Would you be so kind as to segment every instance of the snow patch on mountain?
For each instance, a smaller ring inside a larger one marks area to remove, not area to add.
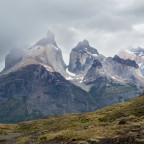
[[[144,63],[138,63],[138,64],[140,68],[143,64]]]
[[[66,73],[71,76],[75,77],[76,75],[68,70],[68,68],[66,68]]]
[[[66,77],[66,80],[72,80],[74,79],[70,76]]]

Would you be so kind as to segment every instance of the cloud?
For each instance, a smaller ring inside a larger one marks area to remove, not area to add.
[[[140,33],[144,33],[144,24],[136,24],[138,25],[133,25],[132,27],[135,31]]]
[[[2,62],[7,53],[13,48],[26,48],[32,45],[46,34],[48,29],[52,30],[55,34],[56,40],[60,48],[62,49],[65,61],[68,65],[69,58],[69,54],[71,50],[79,41],[84,39],[88,39],[93,47],[97,48],[99,52],[107,56],[112,56],[119,51],[119,49],[130,47],[136,47],[140,46],[144,47],[144,42],[143,28],[144,20],[143,16],[144,10],[144,2],[136,0],[96,0],[58,0],[16,0],[11,1],[7,0],[1,0],[0,3],[0,62]]]

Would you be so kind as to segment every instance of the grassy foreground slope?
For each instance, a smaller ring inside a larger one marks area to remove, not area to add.
[[[94,112],[81,114],[66,114],[53,117],[49,116],[39,120],[24,122],[16,124],[0,124],[0,142],[3,143],[9,142],[19,144],[40,144],[38,143],[45,144],[61,144],[59,143],[67,144],[71,143],[92,144],[135,144],[139,143],[144,144],[144,96],[140,97],[120,104],[113,105]]]

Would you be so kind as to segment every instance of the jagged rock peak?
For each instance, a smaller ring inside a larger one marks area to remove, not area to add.
[[[74,47],[73,51],[86,52],[90,52],[92,54],[98,54],[98,51],[94,48],[89,45],[89,41],[85,39],[83,41],[79,42],[75,48]]]
[[[115,55],[113,59],[115,61],[123,65],[130,66],[130,67],[139,68],[138,64],[133,60],[127,59],[126,60],[119,57],[120,56]]]
[[[72,50],[70,54],[70,60],[69,67],[69,71],[76,73],[80,73],[88,69],[92,64],[95,58],[96,57],[97,57],[99,53],[98,52],[96,49],[90,46],[88,41],[86,40],[82,40],[84,41],[79,42],[77,46],[74,48]]]
[[[58,47],[55,41],[55,37],[54,33],[53,33],[50,31],[48,31],[46,37],[41,39],[41,40],[36,43],[36,45],[45,46],[49,44],[53,45],[57,47]]]
[[[81,42],[79,42],[77,46],[87,46],[85,47],[90,46],[89,43],[89,41],[85,39]]]

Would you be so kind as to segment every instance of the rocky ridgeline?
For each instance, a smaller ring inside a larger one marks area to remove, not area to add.
[[[98,53],[96,49],[90,46],[89,42],[86,40],[79,42],[75,48],[73,48],[70,54],[70,61],[68,66],[64,63],[61,50],[57,45],[55,41],[54,33],[48,32],[47,36],[39,41],[32,47],[23,51],[19,50],[13,50],[6,56],[5,69],[1,72],[0,81],[0,109],[2,112],[0,116],[1,118],[1,122],[19,122],[19,121],[35,119],[47,115],[53,115],[63,113],[73,113],[91,111],[113,104],[125,101],[138,96],[144,91],[144,78],[141,67],[138,62],[131,58],[126,60],[127,54],[124,59],[120,55],[113,57],[106,57]],[[129,53],[130,56],[142,57],[142,51],[140,48],[137,52]],[[13,120],[13,116],[17,118]],[[5,109],[6,106],[9,109]],[[9,120],[7,117],[9,114]]]

